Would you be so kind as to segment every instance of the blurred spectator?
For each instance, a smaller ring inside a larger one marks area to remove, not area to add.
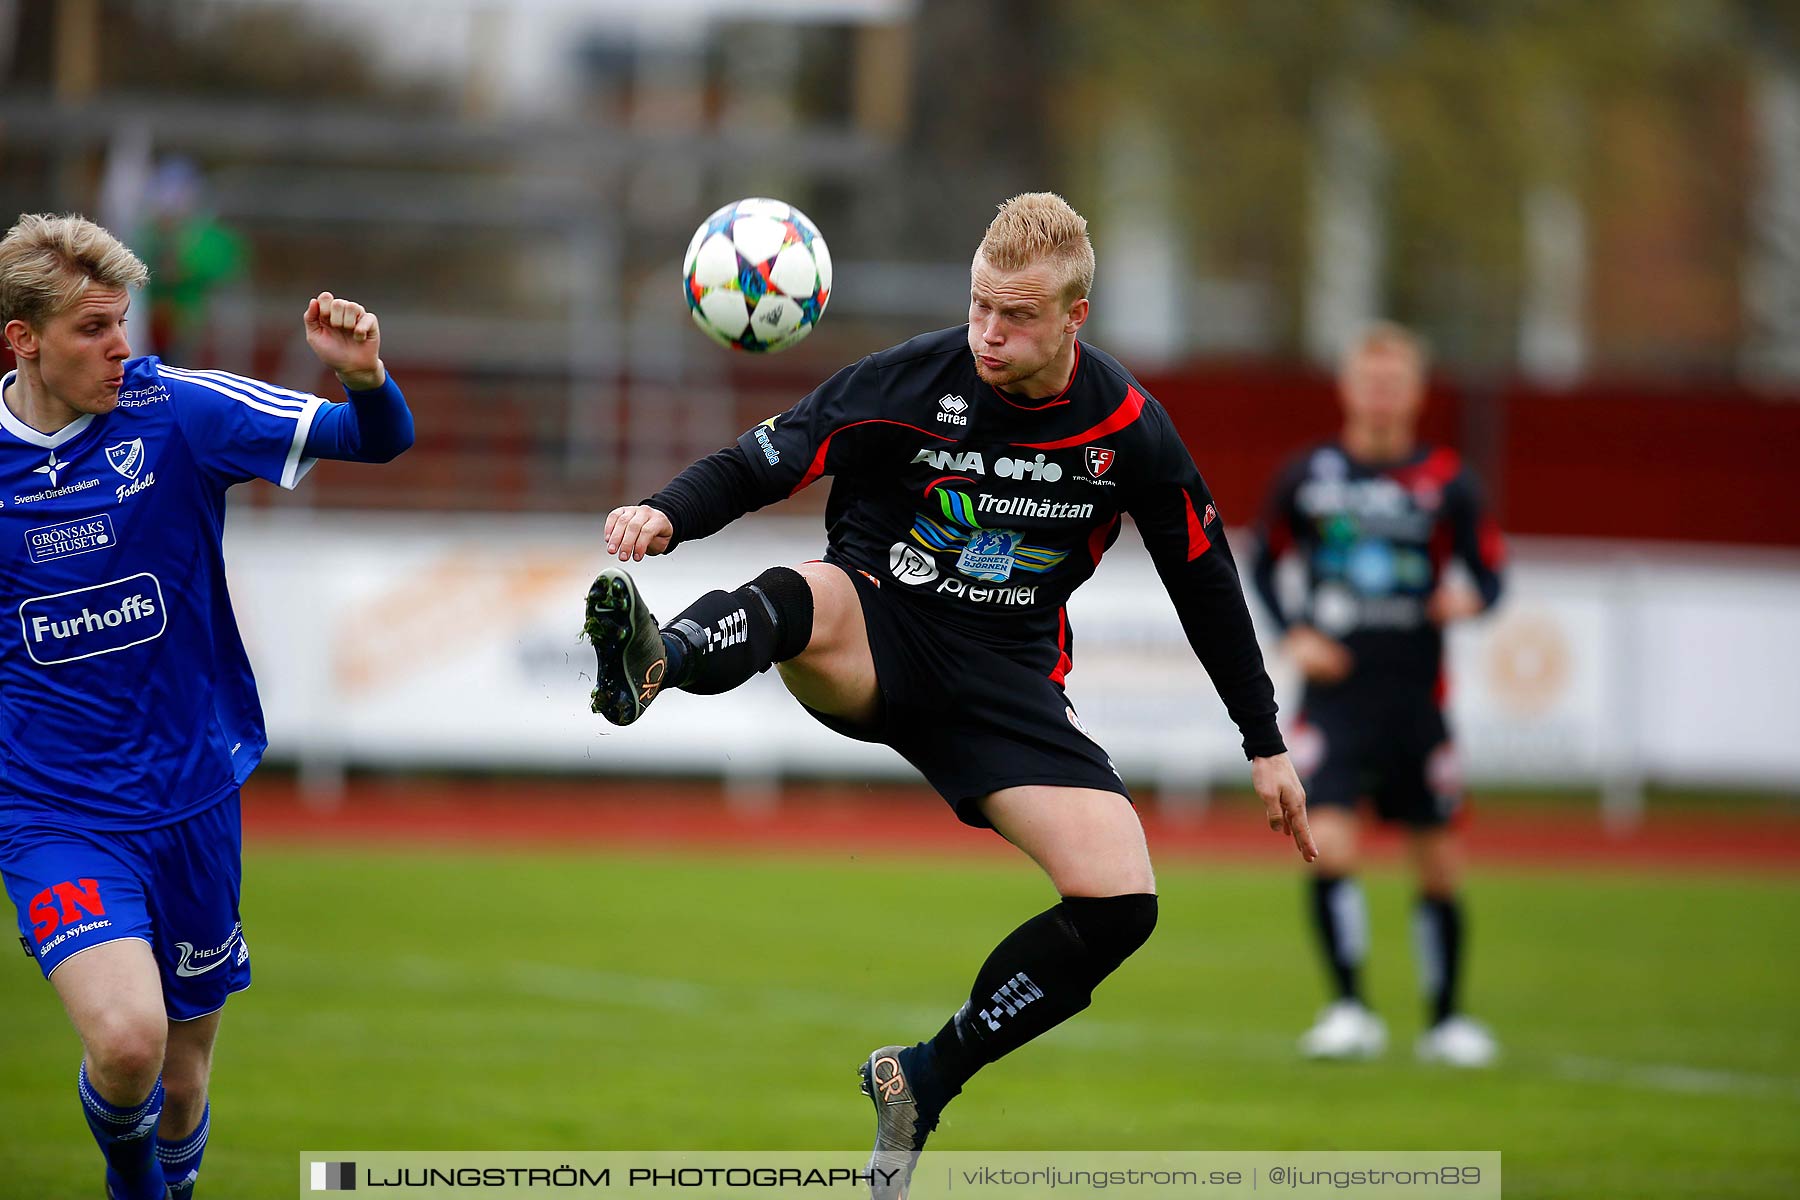
[[[218,219],[207,207],[204,182],[193,161],[175,156],[164,160],[157,168],[146,193],[147,222],[137,235],[134,245],[152,272],[148,295],[148,352],[169,360],[192,362],[210,359],[209,334],[215,302],[234,293],[247,274],[248,252],[245,240]]]

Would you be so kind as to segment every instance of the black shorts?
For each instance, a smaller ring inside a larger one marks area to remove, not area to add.
[[[1354,808],[1361,797],[1369,797],[1379,818],[1418,829],[1440,828],[1454,819],[1462,805],[1461,771],[1444,714],[1430,688],[1353,689],[1309,689],[1298,726],[1287,738],[1298,770],[1303,777],[1309,809]]]
[[[826,726],[855,739],[889,745],[913,765],[952,807],[960,820],[974,827],[989,828],[978,801],[999,789],[1027,785],[1079,787],[1130,795],[1104,750],[1085,732],[1061,685],[1050,678],[1059,654],[1056,646],[1003,646],[941,624],[857,570],[844,567],[859,595],[881,698],[881,710],[873,725],[863,726],[807,709]]]

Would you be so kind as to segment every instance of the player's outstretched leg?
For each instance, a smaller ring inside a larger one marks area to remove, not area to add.
[[[1158,905],[1142,830],[1128,801],[1119,794],[1067,788],[1025,787],[1004,790],[987,799],[982,809],[996,828],[1042,866],[1063,895],[1058,904],[1020,925],[995,948],[977,973],[969,998],[929,1042],[878,1048],[860,1068],[863,1089],[875,1105],[876,1143],[869,1165],[878,1199],[903,1198],[918,1156],[945,1106],[978,1071],[1090,1006],[1094,989],[1147,941],[1156,924]],[[1117,888],[1146,889],[1096,895]]]
[[[871,1195],[882,1200],[904,1200],[917,1158],[931,1132],[935,1129],[947,1096],[929,1096],[923,1105],[914,1091],[904,1059],[916,1059],[922,1048],[895,1044],[875,1049],[858,1070],[861,1092],[872,1099],[876,1114],[876,1141],[867,1169],[871,1176]]]
[[[639,718],[665,682],[667,656],[657,623],[626,570],[608,567],[596,578],[587,595],[583,633],[597,654],[596,684],[591,697],[591,709],[617,725],[628,725]]]
[[[1153,892],[1101,897],[1064,896],[1057,905],[1025,922],[1000,943],[979,969],[968,1000],[929,1042],[881,1047],[860,1067],[862,1090],[874,1103],[877,1121],[875,1151],[869,1166],[898,1170],[899,1190],[873,1192],[877,1197],[905,1196],[904,1184],[945,1106],[979,1070],[1089,1007],[1094,989],[1148,939],[1156,923],[1158,902]]]
[[[635,722],[663,687],[674,687],[697,694],[717,694],[733,689],[776,663],[787,661],[805,650],[812,635],[814,598],[806,578],[790,567],[773,567],[733,592],[713,591],[703,596],[660,630],[627,571],[610,567],[602,571],[589,591],[584,632],[597,653],[597,681],[592,700],[592,709],[619,726]]]

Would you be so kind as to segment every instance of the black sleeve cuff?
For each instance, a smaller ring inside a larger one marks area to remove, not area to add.
[[[1246,760],[1271,757],[1286,753],[1287,749],[1277,726],[1272,722],[1265,728],[1259,728],[1244,735],[1243,746]]]
[[[674,530],[669,551],[682,541],[708,536],[760,505],[752,469],[741,448],[734,444],[697,461],[678,475],[656,494],[640,502],[662,511],[669,518]]]

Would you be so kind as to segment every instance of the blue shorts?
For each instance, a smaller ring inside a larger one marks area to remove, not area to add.
[[[149,943],[159,967],[168,1018],[187,1021],[220,1010],[229,994],[248,988],[252,975],[240,919],[241,831],[239,797],[235,791],[219,803],[175,824],[143,831],[93,833],[31,824],[0,832],[0,873],[16,910],[21,939],[46,978],[73,955],[107,942],[134,937]]]

